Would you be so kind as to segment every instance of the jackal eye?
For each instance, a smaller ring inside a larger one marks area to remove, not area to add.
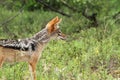
[[[60,36],[62,32],[59,30],[58,32],[58,36]]]
[[[60,32],[57,33],[59,37],[61,34]]]

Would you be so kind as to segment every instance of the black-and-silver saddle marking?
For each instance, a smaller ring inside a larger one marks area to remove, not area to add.
[[[9,48],[23,51],[35,51],[35,50],[37,46],[36,42],[34,40],[30,39],[14,40],[10,39],[0,39],[0,46],[7,48]]]

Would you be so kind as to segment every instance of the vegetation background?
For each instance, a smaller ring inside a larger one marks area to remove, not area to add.
[[[34,34],[44,28],[46,23],[50,20],[56,16],[60,16],[63,20],[61,24],[60,24],[62,31],[68,35],[68,37],[67,41],[51,41],[48,45],[44,51],[40,60],[37,66],[37,76],[38,80],[119,80],[120,78],[120,0],[0,0],[0,37],[1,39],[6,38],[10,38],[14,39],[31,37]],[[8,63],[4,64],[2,69],[0,71],[0,80],[30,80],[30,77],[27,63],[22,62],[20,63],[10,64]]]

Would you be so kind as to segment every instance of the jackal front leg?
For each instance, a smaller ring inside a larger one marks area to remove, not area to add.
[[[0,55],[0,68],[1,68],[4,61],[4,56],[2,55]]]
[[[31,78],[32,80],[36,80],[36,63],[38,62],[29,62],[29,68],[31,76]]]

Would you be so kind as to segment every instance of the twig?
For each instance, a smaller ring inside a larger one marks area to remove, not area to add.
[[[61,0],[62,4],[69,9],[78,13],[80,13],[81,12],[84,17],[91,21],[92,21],[92,26],[93,24],[96,28],[98,26],[98,22],[96,18],[97,14],[98,13],[93,13],[92,15],[88,15],[86,11],[88,9],[81,11],[77,9],[78,8],[73,7],[68,4],[66,4],[68,3],[63,0]]]
[[[7,20],[1,23],[0,26],[2,26],[6,24],[12,20],[16,17],[23,11],[23,6],[16,15],[11,17]]]
[[[71,17],[71,15],[61,12],[63,11],[57,10],[46,3],[41,0],[35,0],[38,2],[47,7],[51,10],[58,13],[63,15],[64,16]]]
[[[8,23],[16,17],[23,11],[24,5],[22,7],[17,14],[11,17],[5,21],[0,24],[0,26],[2,26],[4,31],[9,35],[13,35],[11,36],[15,38],[17,37],[17,35],[11,32],[10,31],[6,24]]]

